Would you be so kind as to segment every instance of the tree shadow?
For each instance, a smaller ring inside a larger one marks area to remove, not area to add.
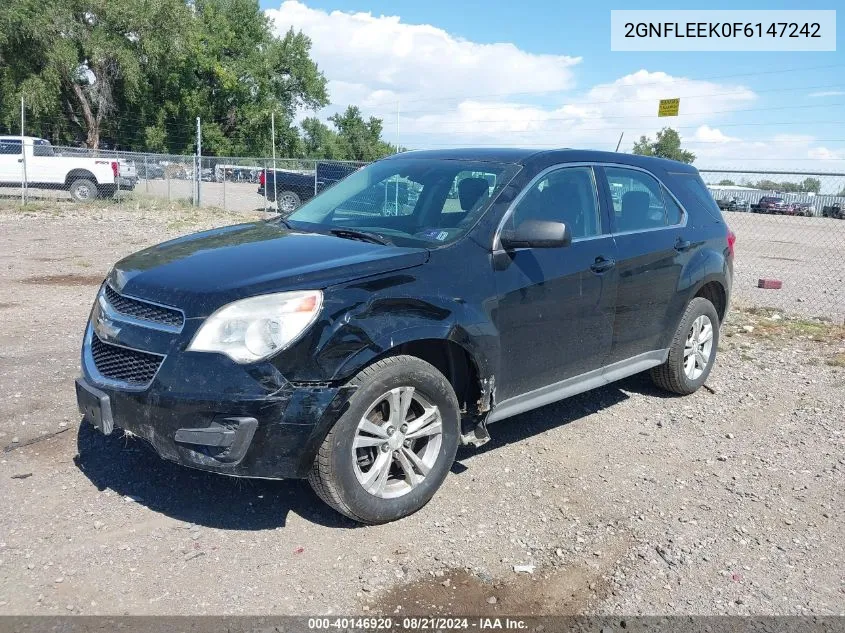
[[[155,511],[180,520],[212,528],[239,530],[260,530],[284,527],[289,513],[293,513],[314,523],[329,527],[352,528],[360,526],[330,508],[317,498],[304,480],[269,480],[237,478],[187,468],[160,458],[144,440],[127,436],[118,428],[109,436],[102,435],[85,421],[80,425],[77,440],[78,455],[74,459],[75,464],[99,490],[110,489],[123,496],[127,496]]]

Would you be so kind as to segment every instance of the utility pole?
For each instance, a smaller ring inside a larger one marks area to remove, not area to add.
[[[273,181],[274,187],[274,199],[278,205],[277,195],[276,174],[276,162],[275,139],[275,127],[274,112],[271,112],[271,116],[272,158]],[[266,177],[265,179],[265,192],[266,190]]]
[[[196,181],[196,195],[195,200],[196,206],[200,206],[201,200],[201,189],[202,149],[201,126],[201,120],[199,116],[196,119],[196,132],[197,138],[196,161],[195,175]]]
[[[25,105],[24,98],[22,95],[21,100],[21,146],[22,156],[21,160],[22,164],[22,179],[21,198],[22,204],[26,204],[28,191],[26,157],[25,130]]]
[[[397,100],[396,123],[396,146],[397,154],[400,153],[400,102],[401,101]],[[399,215],[398,200],[398,194],[399,182],[397,177],[396,183],[394,207],[396,215]]]

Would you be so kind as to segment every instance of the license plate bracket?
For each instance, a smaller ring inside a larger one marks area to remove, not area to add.
[[[110,398],[107,394],[89,385],[82,379],[76,379],[76,385],[77,401],[80,413],[96,428],[105,435],[111,434],[114,427]]]

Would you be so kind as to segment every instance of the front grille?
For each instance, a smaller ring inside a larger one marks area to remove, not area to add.
[[[162,356],[157,355],[112,345],[101,341],[97,335],[92,332],[91,351],[96,369],[104,377],[138,386],[146,385],[151,381],[163,360]]]
[[[105,297],[114,310],[124,315],[169,326],[182,328],[184,320],[183,314],[177,310],[160,306],[136,299],[121,295],[108,285],[105,285]]]

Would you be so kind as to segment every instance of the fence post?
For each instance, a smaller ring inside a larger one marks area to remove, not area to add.
[[[274,184],[274,199],[276,203],[278,209],[278,193],[276,175],[276,163],[275,140],[275,133],[274,112],[271,112],[271,116],[272,156],[272,169],[274,176],[273,180]],[[265,190],[266,188],[266,180],[265,182]]]
[[[121,167],[120,156],[117,151],[115,154],[115,159],[117,162],[118,170],[117,168],[116,186],[116,192],[114,196],[115,201],[119,206],[121,202],[120,193],[120,179]]]
[[[226,169],[225,164],[221,171],[222,175],[222,205],[224,210],[227,210],[226,201]]]
[[[21,100],[21,146],[22,158],[21,156],[22,170],[21,199],[23,205],[27,204],[28,191],[26,155],[25,132],[25,105],[24,98],[22,95]]]
[[[145,185],[145,192],[149,195],[149,172],[148,167],[147,156],[145,153],[144,158],[144,163]]]
[[[196,186],[196,192],[195,205],[200,207],[201,197],[201,184],[202,180],[201,175],[202,164],[201,160],[202,154],[201,123],[200,117],[196,117],[196,122],[197,145],[196,154],[196,166],[195,170]]]
[[[265,158],[264,162],[263,167],[265,179],[264,188],[263,186],[264,192],[264,210],[266,213],[268,209],[267,188],[267,164]],[[275,178],[275,173],[274,176]]]

